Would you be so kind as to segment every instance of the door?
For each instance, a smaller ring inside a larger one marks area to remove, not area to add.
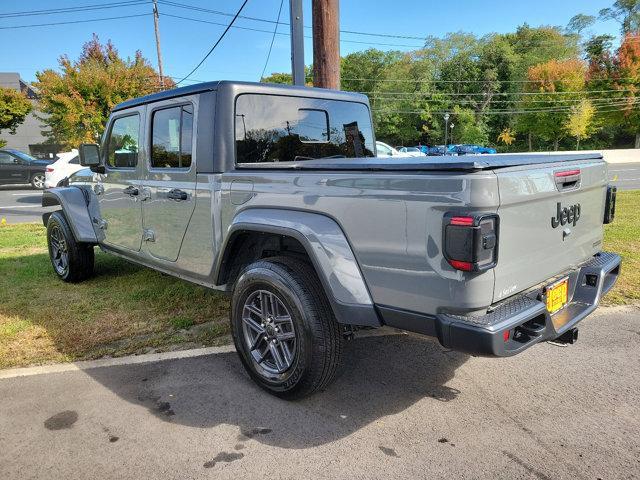
[[[156,104],[147,116],[147,136],[150,147],[147,162],[145,162],[146,174],[144,185],[146,199],[143,204],[143,214],[144,238],[147,250],[154,257],[173,262],[177,260],[184,237],[195,206],[196,174],[193,127],[194,111],[194,104],[183,97]]]
[[[99,225],[104,231],[105,243],[114,247],[136,251],[140,250],[142,239],[142,192],[140,178],[140,149],[143,125],[141,119],[144,115],[144,106],[118,114],[112,118],[103,147],[103,158],[106,172],[100,176],[94,190],[98,198],[102,223]]]
[[[28,167],[25,161],[3,150],[0,154],[0,182],[9,184],[24,183],[29,183],[28,172]]]

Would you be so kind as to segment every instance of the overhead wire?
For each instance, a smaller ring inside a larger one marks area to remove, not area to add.
[[[16,12],[10,12],[0,13],[0,19],[7,18],[12,18],[30,16],[38,16],[56,14],[63,14],[106,9],[131,6],[135,6],[152,3],[152,0],[123,0],[118,2],[107,3],[86,5],[79,5],[71,7],[65,7],[50,9],[36,10]]]
[[[236,14],[228,25],[211,48],[198,64],[193,68],[189,74],[188,74],[175,84],[178,85],[190,77],[206,60],[220,43],[234,23],[248,2],[248,0],[244,0],[244,1],[236,13]]]
[[[108,17],[102,18],[87,19],[71,21],[51,22],[47,23],[35,24],[24,25],[4,26],[0,27],[0,30],[20,29],[25,28],[37,27],[54,26],[74,24],[78,24],[95,22],[113,20],[128,19],[133,18],[153,15],[153,13],[146,13],[142,14],[134,14],[123,16]]]
[[[265,62],[262,72],[259,79],[260,81],[264,76],[265,72],[267,68],[270,57],[276,36],[277,31],[279,24],[280,17],[284,1],[285,0],[281,0],[277,16],[277,18],[270,44]]]

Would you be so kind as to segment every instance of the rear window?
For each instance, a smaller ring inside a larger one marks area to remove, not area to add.
[[[236,156],[237,163],[289,162],[331,157],[357,158],[374,156],[373,132],[368,107],[362,103],[293,97],[252,94],[239,95],[236,101],[235,124]]]

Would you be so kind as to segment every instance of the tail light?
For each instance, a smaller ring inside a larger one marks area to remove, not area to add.
[[[498,233],[499,217],[495,214],[460,215],[449,213],[444,215],[444,256],[450,265],[457,270],[479,272],[494,268],[497,262],[498,246]]]
[[[617,191],[617,187],[613,186],[608,186],[607,191],[605,205],[605,209],[603,223],[608,224],[613,222],[615,214],[615,208]]]
[[[50,172],[49,173],[54,171],[54,168],[49,166],[47,167],[46,168],[46,172]]]

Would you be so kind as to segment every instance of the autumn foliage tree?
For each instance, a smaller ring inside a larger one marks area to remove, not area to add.
[[[614,88],[619,92],[618,97],[623,105],[616,116],[614,121],[626,131],[631,134],[635,135],[635,148],[640,148],[640,113],[639,109],[640,95],[640,34],[626,34],[614,60],[616,70],[614,76]]]
[[[41,120],[50,129],[44,132],[51,140],[68,148],[74,148],[83,142],[95,142],[102,132],[112,107],[125,100],[156,92],[161,89],[158,74],[138,50],[133,59],[122,59],[110,41],[103,45],[95,34],[90,41],[84,44],[80,57],[73,62],[66,55],[59,58],[60,72],[49,69],[36,74],[38,81],[34,84],[40,93],[39,110],[45,114]],[[175,84],[166,77],[164,81],[165,88],[172,88]]]
[[[537,136],[545,141],[553,144],[554,151],[558,149],[559,142],[567,133],[566,127],[573,110],[565,105],[580,101],[584,97],[585,75],[586,66],[578,58],[563,61],[553,60],[531,67],[528,72],[528,83],[519,106],[525,113],[520,116],[518,127],[519,131],[526,132],[531,136]]]
[[[18,126],[23,123],[26,117],[32,111],[32,105],[24,93],[8,88],[4,88],[0,87],[0,134],[4,130],[8,130],[10,134],[14,134]],[[6,145],[6,141],[0,139],[0,147]]]

